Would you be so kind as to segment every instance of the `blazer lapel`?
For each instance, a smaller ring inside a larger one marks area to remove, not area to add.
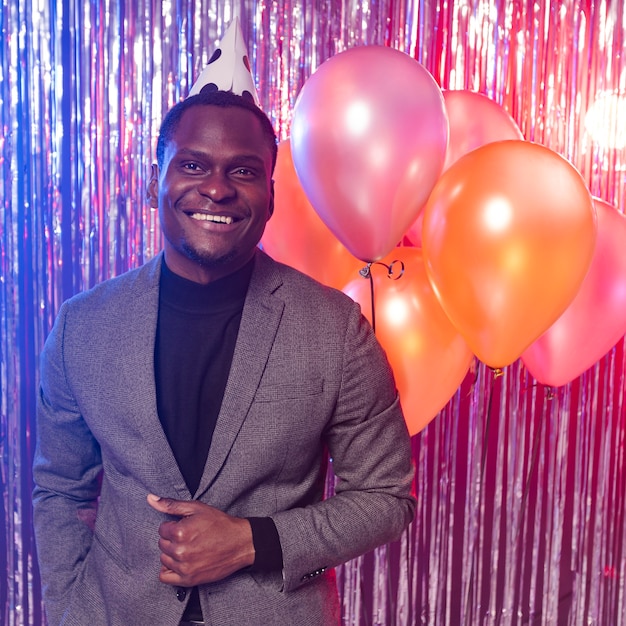
[[[275,264],[268,256],[259,251],[245,303],[231,368],[220,412],[218,418],[204,472],[197,494],[199,496],[207,491],[224,463],[246,417],[261,379],[278,329],[284,306],[283,301],[274,295],[274,291],[281,285],[282,280]]]
[[[154,487],[156,495],[188,500],[191,496],[161,425],[157,410],[154,359],[154,352],[158,314],[159,288],[160,271],[162,259],[162,253],[146,264],[138,275],[128,302],[127,318],[128,322],[127,331],[133,339],[132,350],[129,350],[128,368],[125,374],[129,380],[134,380],[133,386],[137,391],[134,404],[134,411],[128,417],[133,420],[145,443],[145,453],[155,465],[153,474],[158,482]]]

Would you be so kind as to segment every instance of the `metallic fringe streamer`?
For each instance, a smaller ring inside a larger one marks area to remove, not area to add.
[[[234,15],[240,16],[263,104],[283,139],[289,135],[291,111],[303,82],[330,56],[356,45],[383,44],[406,52],[421,62],[444,88],[476,90],[487,95],[510,111],[528,140],[543,143],[575,163],[593,194],[624,210],[625,139],[622,116],[601,115],[604,132],[599,140],[589,119],[591,110],[607,101],[623,107],[626,97],[625,11],[622,0],[560,0],[546,3],[517,0],[314,1],[280,0],[101,0],[4,0],[0,5],[0,452],[0,523],[5,541],[0,564],[0,622],[8,626],[44,623],[33,539],[30,501],[37,358],[61,302],[72,294],[145,262],[161,247],[157,216],[143,201],[159,123],[165,111],[185,95]],[[337,569],[345,624],[626,624],[625,360],[623,339],[596,365],[571,384],[553,390],[537,384],[518,361],[500,375],[479,363],[438,417],[413,440],[418,500],[417,518],[400,540]]]

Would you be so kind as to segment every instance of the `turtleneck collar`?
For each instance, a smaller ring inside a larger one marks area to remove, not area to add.
[[[240,269],[227,276],[207,284],[200,284],[177,275],[168,267],[163,256],[160,283],[160,300],[170,306],[182,310],[206,313],[236,306],[242,306],[246,296],[254,264],[254,258]]]

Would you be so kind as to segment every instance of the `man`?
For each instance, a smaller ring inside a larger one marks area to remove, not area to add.
[[[36,535],[49,625],[258,624],[331,624],[340,621],[333,567],[399,536],[413,516],[411,447],[388,364],[371,330],[351,299],[270,258],[257,247],[273,208],[273,173],[277,142],[269,120],[252,102],[234,94],[204,91],[176,105],[164,119],[148,191],[150,205],[159,208],[165,250],[148,264],[71,299],[63,305],[42,355],[34,502]],[[328,457],[337,477],[336,495],[322,499]]]

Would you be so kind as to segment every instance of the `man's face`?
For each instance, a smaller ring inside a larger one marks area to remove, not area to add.
[[[240,268],[252,257],[273,209],[272,156],[270,146],[259,121],[252,112],[238,107],[221,107],[209,105],[192,107],[185,111],[165,150],[162,170],[154,166],[148,188],[148,198],[152,207],[158,207],[161,225],[165,239],[165,259],[171,270],[190,280],[206,283],[230,274]]]

